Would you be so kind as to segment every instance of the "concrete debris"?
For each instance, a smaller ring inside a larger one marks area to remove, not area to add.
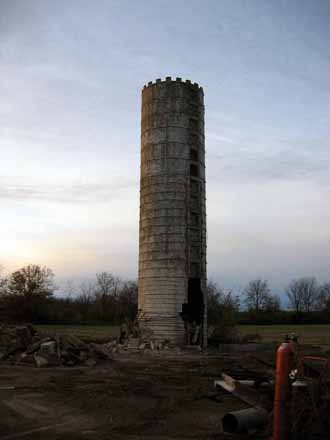
[[[109,350],[107,346],[94,343],[91,343],[90,346],[90,352],[94,355],[93,358],[93,359],[98,358],[96,359],[107,360],[111,358]]]
[[[43,338],[34,330],[32,326],[8,326],[0,325],[0,362],[6,361],[15,364],[27,364],[34,365],[39,368],[44,367],[58,366],[62,365],[67,366],[82,365],[91,366],[95,365],[98,361],[108,360],[112,360],[112,351],[107,344],[86,343],[77,337],[70,335],[57,335],[53,338],[51,337]]]
[[[166,350],[177,348],[176,346],[172,344],[170,340],[166,339],[162,340],[155,338],[153,331],[149,328],[144,326],[140,326],[137,321],[127,321],[121,326],[120,332],[120,336],[119,338],[108,343],[107,346],[113,353],[117,353],[123,350],[134,351],[150,352]]]
[[[154,338],[152,333],[139,329],[137,324],[129,325],[127,323],[122,327],[120,336],[117,338],[111,338],[109,342],[103,343],[86,342],[74,335],[54,335],[54,337],[44,337],[40,334],[30,325],[22,326],[16,326],[0,325],[0,362],[6,361],[15,364],[30,365],[34,365],[38,367],[67,366],[84,365],[89,366],[93,366],[100,361],[111,360],[114,354],[125,352],[153,352],[156,354],[162,351],[173,349],[179,349],[171,344],[169,340],[161,340]]]
[[[128,348],[131,349],[138,349],[140,344],[139,338],[135,337],[129,337],[128,342]]]
[[[47,337],[36,341],[28,345],[27,349],[25,351],[26,354],[32,354],[39,350],[41,345],[44,343],[51,341],[51,338]]]
[[[18,326],[12,327],[0,325],[0,352],[2,355],[2,359],[4,359],[10,355],[15,354],[16,352],[25,350],[26,347],[33,342],[33,338],[34,332],[31,326]]]
[[[47,366],[49,365],[48,362],[47,358],[44,357],[40,355],[34,354],[34,357],[35,363],[38,368]]]
[[[47,342],[43,342],[40,346],[40,350],[39,351],[41,355],[46,355],[46,357],[49,356],[57,355],[56,342],[56,341],[51,340]]]

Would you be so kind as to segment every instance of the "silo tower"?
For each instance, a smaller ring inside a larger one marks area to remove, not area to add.
[[[198,84],[168,77],[164,80],[158,79],[154,82],[149,82],[142,91],[141,152],[140,207],[139,252],[139,323],[141,327],[148,327],[158,340],[168,340],[176,344],[194,344],[205,345],[206,341],[206,219],[205,196],[205,150],[204,127],[204,97],[203,90]]]

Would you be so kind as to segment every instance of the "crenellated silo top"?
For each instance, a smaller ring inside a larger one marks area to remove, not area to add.
[[[196,83],[196,82],[192,83],[191,80],[187,79],[184,81],[182,78],[178,77],[174,78],[176,79],[172,79],[172,77],[166,77],[166,78],[162,80],[161,78],[156,79],[155,82],[151,81],[144,85],[142,91],[151,87],[158,86],[173,84],[177,84],[183,86],[189,87],[191,89],[198,91],[203,94],[203,88]]]
[[[144,115],[148,105],[154,106],[152,112],[161,110],[162,113],[170,110],[175,112],[180,111],[187,111],[186,107],[193,106],[199,106],[203,108],[202,111],[204,111],[204,95],[203,88],[196,83],[193,83],[189,80],[184,81],[180,78],[173,79],[170,77],[166,77],[165,80],[158,79],[154,82],[151,81],[142,88],[142,111]]]

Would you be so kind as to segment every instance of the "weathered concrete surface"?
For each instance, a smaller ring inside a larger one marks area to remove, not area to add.
[[[142,92],[141,149],[139,269],[139,324],[150,327],[157,338],[181,344],[185,342],[185,326],[181,314],[183,304],[188,302],[188,279],[198,279],[204,301],[202,329],[200,342],[206,341],[206,223],[205,200],[205,152],[204,129],[204,97],[202,88],[195,84],[168,78],[164,81],[158,80],[145,86]]]

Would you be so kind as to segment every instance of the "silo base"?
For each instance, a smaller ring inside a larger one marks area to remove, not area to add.
[[[167,341],[172,344],[180,346],[185,344],[185,328],[184,323],[181,317],[160,315],[154,316],[149,315],[140,313],[138,318],[139,326],[143,338],[143,334],[147,338],[154,339],[162,342]]]

